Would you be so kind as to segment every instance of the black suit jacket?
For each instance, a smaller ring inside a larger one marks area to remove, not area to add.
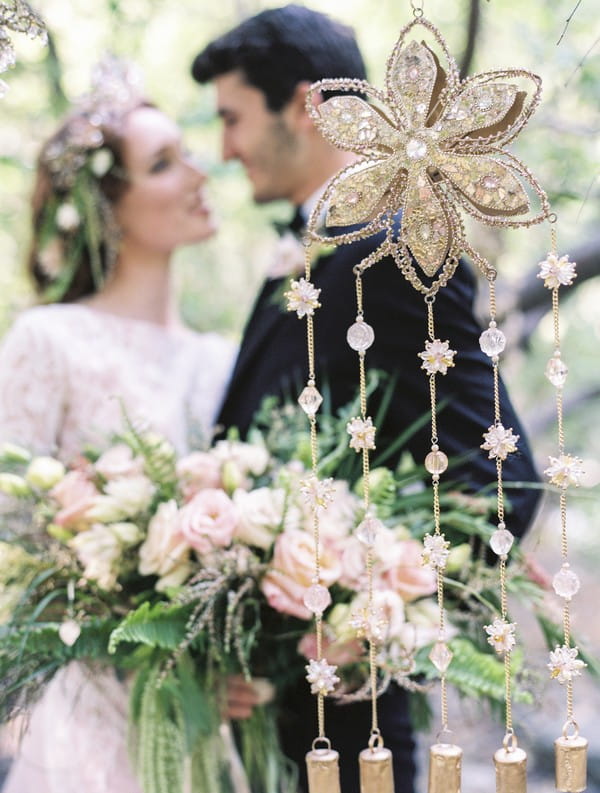
[[[445,479],[459,482],[473,493],[486,486],[492,494],[497,466],[480,447],[484,434],[493,422],[493,383],[491,361],[478,347],[481,329],[473,314],[475,281],[469,266],[462,261],[449,284],[438,292],[434,307],[436,338],[449,341],[451,349],[456,350],[455,366],[436,378],[439,401],[445,404],[438,417],[439,446],[451,459],[461,455],[465,460],[446,474]],[[429,410],[429,380],[418,357],[427,339],[426,307],[422,296],[407,282],[391,258],[384,259],[367,270],[363,277],[364,318],[375,330],[375,342],[366,355],[366,367],[380,369],[397,376],[395,392],[383,426],[378,428],[376,440],[379,450]],[[263,398],[268,395],[296,399],[307,378],[306,323],[281,305],[282,279],[266,280],[251,314],[218,423],[226,428],[236,426],[244,437]],[[311,280],[320,290],[321,305],[314,317],[318,388],[326,381],[330,390],[333,411],[356,397],[358,385],[358,354],[347,345],[346,333],[356,316],[355,279],[351,268],[374,249],[373,237],[339,248],[317,261]],[[501,416],[503,424],[519,435],[518,452],[510,455],[502,467],[512,508],[506,526],[517,536],[522,535],[531,519],[539,497],[535,489],[510,489],[510,482],[536,482],[537,477],[525,435],[504,387],[501,383]],[[430,427],[428,421],[406,444],[419,463],[430,450]]]

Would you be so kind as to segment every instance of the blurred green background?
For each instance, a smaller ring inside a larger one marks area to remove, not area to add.
[[[207,41],[249,14],[274,4],[257,0],[93,0],[38,0],[36,6],[48,24],[50,47],[16,34],[12,37],[18,53],[18,65],[5,76],[10,88],[0,107],[0,334],[32,297],[22,269],[28,236],[28,204],[34,160],[42,139],[51,132],[69,101],[87,90],[92,65],[108,50],[136,60],[144,71],[149,96],[183,125],[188,145],[198,154],[210,172],[212,197],[220,219],[220,233],[208,243],[178,252],[176,269],[185,319],[198,329],[216,329],[237,338],[271,254],[275,236],[269,221],[288,217],[288,206],[254,207],[244,174],[236,163],[220,163],[219,122],[215,119],[212,89],[195,85],[188,72],[193,56]],[[598,221],[600,206],[600,34],[596,4],[590,0],[527,0],[425,0],[425,13],[440,28],[457,60],[462,62],[472,26],[470,72],[513,66],[535,70],[544,80],[542,105],[513,145],[513,151],[525,161],[544,186],[558,215],[559,249],[580,261],[579,276],[563,301],[564,358],[571,369],[566,395],[569,449],[587,459],[588,481],[600,481],[599,466],[591,460],[600,457],[600,384],[598,375],[600,328],[600,232]],[[470,223],[470,233],[482,253],[498,263],[500,308],[510,344],[502,369],[533,438],[541,466],[555,447],[553,391],[542,373],[553,344],[549,294],[535,277],[537,265],[549,248],[548,226],[502,231]],[[313,0],[311,7],[334,15],[355,28],[369,67],[371,83],[382,86],[386,60],[400,29],[413,17],[409,0]],[[485,311],[486,289],[482,289],[482,317]]]

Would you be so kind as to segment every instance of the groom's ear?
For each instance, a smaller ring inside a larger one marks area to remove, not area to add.
[[[302,129],[307,130],[313,128],[313,123],[306,109],[306,99],[311,85],[311,81],[301,81],[295,87],[294,92],[285,109],[288,117],[296,126],[298,130]],[[312,94],[311,100],[314,105],[320,104],[322,100],[321,95],[317,92]]]

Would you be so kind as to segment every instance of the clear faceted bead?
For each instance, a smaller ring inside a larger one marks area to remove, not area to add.
[[[433,475],[438,475],[446,471],[448,464],[448,459],[445,453],[444,453],[438,449],[434,449],[425,457],[425,467],[428,472]]]
[[[564,563],[559,571],[553,578],[553,588],[557,595],[565,599],[569,600],[579,591],[580,585],[580,580],[576,573],[570,569],[570,564]]]
[[[358,351],[365,351],[374,343],[374,332],[372,327],[367,323],[362,320],[357,320],[354,324],[350,326],[347,332],[347,342],[352,349]]]
[[[409,159],[415,160],[419,160],[424,158],[427,153],[427,146],[425,142],[417,139],[411,139],[406,146],[406,153]]]
[[[481,350],[490,357],[494,357],[497,356],[504,351],[506,344],[506,338],[503,332],[494,325],[490,325],[490,327],[481,334],[479,340]]]
[[[312,584],[306,591],[304,595],[303,601],[308,610],[315,614],[319,615],[323,613],[326,608],[331,604],[332,599],[328,589],[320,584]]]
[[[514,541],[514,537],[511,532],[504,528],[498,528],[492,535],[490,539],[490,546],[494,553],[495,553],[499,556],[506,556],[510,551]]]
[[[355,535],[359,541],[368,547],[372,547],[376,541],[379,532],[385,525],[378,519],[372,516],[366,516],[357,527],[355,531]]]
[[[438,639],[429,654],[429,658],[438,671],[443,675],[447,670],[453,657],[453,653],[452,652],[444,641]]]
[[[309,416],[314,416],[317,412],[323,400],[323,398],[315,386],[309,385],[303,389],[298,399],[298,402],[304,411]]]
[[[548,362],[545,369],[545,374],[550,383],[556,387],[562,387],[566,382],[568,371],[568,367],[562,360],[559,354],[555,354]]]

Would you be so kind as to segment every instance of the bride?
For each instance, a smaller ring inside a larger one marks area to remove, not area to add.
[[[27,310],[17,320],[0,348],[0,442],[12,441],[40,453],[53,453],[68,463],[88,443],[106,443],[113,432],[121,430],[123,409],[130,418],[168,437],[180,453],[186,451],[191,437],[208,439],[230,375],[234,349],[216,333],[196,333],[184,327],[177,314],[170,273],[171,254],[179,246],[204,240],[215,234],[215,221],[204,194],[206,175],[193,163],[183,146],[179,128],[157,108],[143,99],[132,77],[113,62],[97,74],[96,88],[74,111],[41,150],[32,202],[34,230],[28,267],[44,304]],[[127,698],[123,685],[109,672],[91,674],[83,664],[74,663],[54,676],[32,713],[3,793],[140,793],[126,750]],[[247,715],[253,702],[251,691],[230,684],[230,715]]]

